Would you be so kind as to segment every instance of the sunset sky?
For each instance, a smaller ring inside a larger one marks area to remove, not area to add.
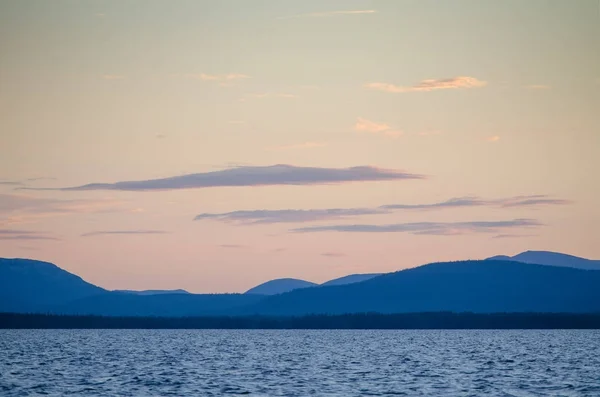
[[[272,278],[291,277],[320,282],[350,273],[389,272],[434,261],[479,258],[531,250],[552,250],[600,260],[600,6],[597,0],[560,1],[544,0],[467,1],[399,0],[206,1],[196,0],[0,0],[0,256],[33,258],[50,262],[108,289],[186,289],[193,292],[240,292]]]

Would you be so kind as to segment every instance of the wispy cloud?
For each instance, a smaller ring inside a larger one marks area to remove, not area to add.
[[[461,222],[429,222],[403,223],[380,225],[363,224],[315,226],[292,229],[290,231],[296,233],[329,232],[374,233],[408,233],[420,235],[456,235],[480,233],[497,233],[502,230],[517,228],[526,228],[542,226],[542,224],[534,219],[521,219],[523,218],[505,221],[483,221]]]
[[[388,124],[375,122],[359,117],[355,125],[355,130],[361,132],[367,132],[373,134],[381,134],[390,137],[397,137],[403,134],[402,132],[394,129],[390,126]]]
[[[283,185],[309,185],[372,181],[385,181],[415,179],[424,179],[424,176],[401,171],[367,166],[344,168],[301,167],[289,165],[274,165],[270,166],[247,166],[232,168],[216,171],[184,175],[166,178],[110,183],[92,183],[80,186],[59,188],[22,188],[28,190],[52,190],[75,191],[106,190],[135,191],[158,191],[184,189],[218,187],[262,186]]]
[[[31,182],[48,181],[54,181],[58,179],[54,177],[35,177],[33,178],[29,178],[25,180]]]
[[[437,90],[452,89],[458,89],[477,88],[486,86],[487,82],[479,80],[477,78],[465,76],[443,79],[432,79],[424,80],[412,86],[400,86],[388,83],[375,82],[366,84],[365,87],[370,89],[393,93],[421,92],[425,92]]]
[[[329,257],[333,258],[344,257],[346,256],[346,254],[339,252],[325,252],[320,254],[322,255],[321,256]]]
[[[205,213],[197,215],[193,220],[215,220],[243,224],[261,224],[284,223],[297,223],[326,220],[340,219],[362,215],[372,215],[386,213],[390,212],[383,209],[373,208],[349,208],[347,209],[320,209],[298,210],[293,209],[275,210],[245,210],[222,213]]]
[[[315,18],[330,17],[346,15],[365,15],[377,13],[377,10],[352,10],[334,11],[318,12],[302,14],[287,16],[278,17],[277,19],[281,19],[304,18]]]
[[[27,246],[19,246],[19,248],[24,250],[31,251],[39,251],[40,249],[39,247]]]
[[[95,199],[65,200],[49,198],[42,198],[19,194],[0,194],[0,221],[4,215],[9,223],[23,223],[41,218],[76,213],[95,213],[118,212],[131,211],[125,207],[123,202],[112,199]]]
[[[167,234],[167,231],[159,230],[109,230],[107,231],[95,231],[82,234],[81,233],[81,237],[88,237],[104,235],[148,235],[163,234]]]
[[[52,236],[47,233],[35,231],[15,229],[0,229],[0,240],[52,240],[56,241],[60,239]]]
[[[493,199],[484,199],[474,196],[470,196],[454,198],[441,202],[424,204],[398,204],[384,205],[379,208],[393,210],[422,210],[448,208],[485,206],[505,208],[550,205],[565,205],[573,203],[569,200],[553,198],[547,195],[524,195],[512,197]]]
[[[0,185],[9,186],[22,186],[23,184],[23,183],[18,181],[0,180]]]
[[[288,150],[295,149],[309,149],[314,148],[325,147],[327,143],[321,142],[303,142],[305,143],[293,144],[289,145],[273,146],[265,148],[265,150],[274,151]]]
[[[286,223],[301,223],[318,221],[347,219],[360,216],[389,214],[398,211],[415,211],[436,210],[456,208],[481,207],[510,208],[523,207],[534,208],[551,205],[567,205],[573,203],[568,200],[554,198],[544,195],[529,195],[495,199],[484,199],[474,196],[454,198],[440,202],[419,204],[391,204],[370,208],[344,208],[310,209],[252,210],[243,210],[221,213],[206,213],[200,214],[193,219],[197,221],[210,220],[243,225]]]
[[[501,139],[500,138],[499,136],[492,136],[487,138],[487,141],[492,142],[497,142]]]
[[[34,177],[32,178],[28,178],[21,181],[9,180],[4,179],[0,180],[0,186],[4,185],[5,186],[25,186],[27,183],[45,181],[57,180],[57,178],[49,177]]]
[[[512,198],[493,201],[489,202],[498,205],[505,208],[516,207],[538,206],[541,205],[565,205],[572,204],[572,201],[568,200],[552,198],[546,195],[530,195],[526,196],[517,196]]]
[[[533,237],[537,235],[529,234],[500,234],[492,237],[492,238],[497,239],[514,238]]]
[[[105,80],[124,80],[126,77],[124,75],[112,74],[105,74],[101,77]]]

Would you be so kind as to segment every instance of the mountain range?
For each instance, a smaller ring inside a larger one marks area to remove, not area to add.
[[[319,286],[329,286],[350,284],[367,280],[374,277],[381,275],[381,273],[371,273],[369,274],[353,274],[330,280],[321,284],[319,284],[303,280],[291,278],[274,279],[261,284],[246,291],[245,294],[274,295],[292,291],[298,289]]]
[[[335,314],[368,312],[389,313],[401,313],[439,311],[488,313],[505,312],[600,312],[600,262],[558,253],[539,251],[528,251],[514,256],[497,256],[482,260],[435,263],[385,274],[354,274],[318,284],[296,279],[277,279],[259,285],[242,294],[193,294],[183,290],[110,291],[91,284],[51,263],[27,259],[0,259],[0,312],[75,314],[89,314],[115,316],[140,316],[263,315],[283,316],[313,314]]]

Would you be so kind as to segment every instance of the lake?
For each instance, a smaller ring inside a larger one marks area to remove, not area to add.
[[[482,331],[474,330],[384,331],[222,330],[0,330],[0,395],[5,396],[209,396],[232,395],[268,396],[361,396],[365,395],[430,396],[518,396],[600,396],[600,331],[591,330],[547,331],[525,330]]]

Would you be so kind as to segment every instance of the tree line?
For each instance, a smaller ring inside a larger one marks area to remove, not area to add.
[[[5,329],[600,329],[600,313],[583,314],[567,313],[492,313],[488,314],[474,313],[430,312],[432,313],[404,313],[396,314],[362,313],[338,315],[310,315],[295,317],[249,316],[159,317],[117,317],[86,315],[0,313],[0,328]]]

